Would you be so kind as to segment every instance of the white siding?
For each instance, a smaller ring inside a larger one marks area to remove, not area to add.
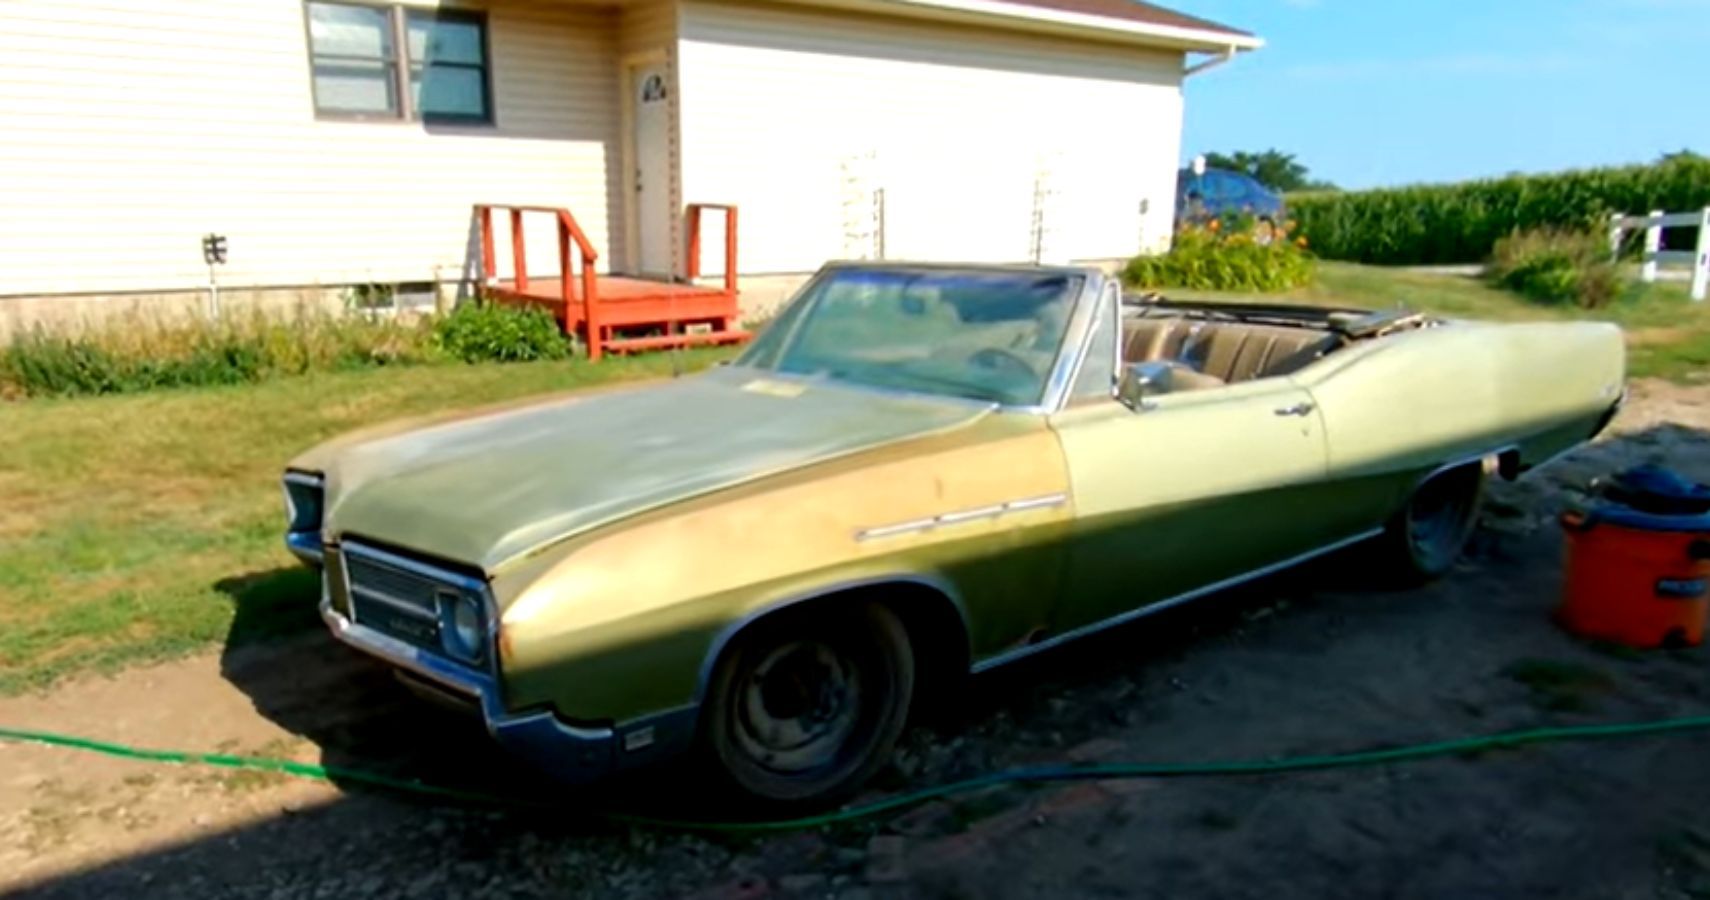
[[[1048,259],[1106,260],[1168,245],[1181,126],[1181,54],[1070,39],[758,4],[687,2],[682,8],[679,59],[684,200],[736,202],[742,206],[742,270],[750,272],[802,271],[861,249],[859,208],[872,188],[883,188],[887,258],[1021,261],[1032,256],[1035,206],[1042,206]]]
[[[0,5],[0,281],[0,295],[175,290],[204,283],[199,237],[211,231],[229,235],[231,255],[220,280],[233,287],[455,279],[477,251],[469,207],[477,201],[569,206],[607,261],[620,226],[619,173],[618,13],[610,9],[517,0],[470,6],[488,11],[497,127],[485,128],[318,121],[312,107],[303,4],[298,0],[8,0]],[[553,235],[543,218],[529,242],[530,270],[556,269]]]

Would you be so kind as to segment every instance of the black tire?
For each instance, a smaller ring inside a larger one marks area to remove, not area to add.
[[[1424,583],[1441,577],[1451,569],[1465,550],[1475,528],[1482,500],[1485,474],[1482,465],[1476,463],[1438,473],[1420,484],[1403,507],[1387,525],[1382,539],[1385,568],[1402,583]]]
[[[705,752],[717,775],[737,792],[775,807],[821,806],[849,796],[887,762],[908,717],[915,681],[914,659],[907,631],[897,617],[880,603],[865,602],[842,605],[816,605],[766,618],[738,636],[717,665],[703,713]]]

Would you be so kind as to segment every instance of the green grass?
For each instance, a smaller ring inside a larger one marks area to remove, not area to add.
[[[253,385],[97,397],[0,403],[0,586],[0,693],[16,693],[79,671],[108,671],[136,661],[167,657],[228,640],[244,643],[312,626],[318,590],[314,575],[294,562],[281,546],[282,511],[277,479],[287,459],[325,438],[373,422],[624,380],[670,375],[671,357],[655,354],[588,364],[580,361],[499,365],[392,368],[306,376]],[[684,354],[685,367],[701,368],[729,351],[698,351]]]
[[[1675,282],[1644,284],[1629,279],[1618,299],[1604,308],[1588,311],[1565,305],[1539,305],[1506,290],[1493,288],[1477,277],[1431,273],[1322,261],[1315,285],[1278,295],[1224,294],[1167,289],[1165,295],[1183,299],[1261,300],[1371,308],[1406,307],[1445,316],[1503,321],[1588,319],[1616,322],[1628,331],[1630,376],[1657,377],[1684,383],[1710,382],[1710,301],[1692,303],[1684,284]]]

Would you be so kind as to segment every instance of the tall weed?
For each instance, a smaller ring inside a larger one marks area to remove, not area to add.
[[[167,323],[135,317],[98,329],[68,335],[35,330],[0,348],[0,398],[134,392],[163,388],[242,384],[313,372],[454,361],[501,362],[568,358],[573,348],[550,317],[541,311],[494,307],[464,307],[446,317],[411,320],[388,317],[320,315],[291,319],[255,315]]]
[[[1540,303],[1572,303],[1588,310],[1606,306],[1619,292],[1618,274],[1602,237],[1596,234],[1549,229],[1517,232],[1498,240],[1484,274],[1490,281]]]

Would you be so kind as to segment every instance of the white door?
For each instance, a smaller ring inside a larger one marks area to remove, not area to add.
[[[669,131],[669,86],[664,63],[650,63],[632,68],[630,84],[633,101],[633,144],[636,164],[633,183],[637,224],[638,254],[637,265],[640,274],[668,277],[672,272]]]

